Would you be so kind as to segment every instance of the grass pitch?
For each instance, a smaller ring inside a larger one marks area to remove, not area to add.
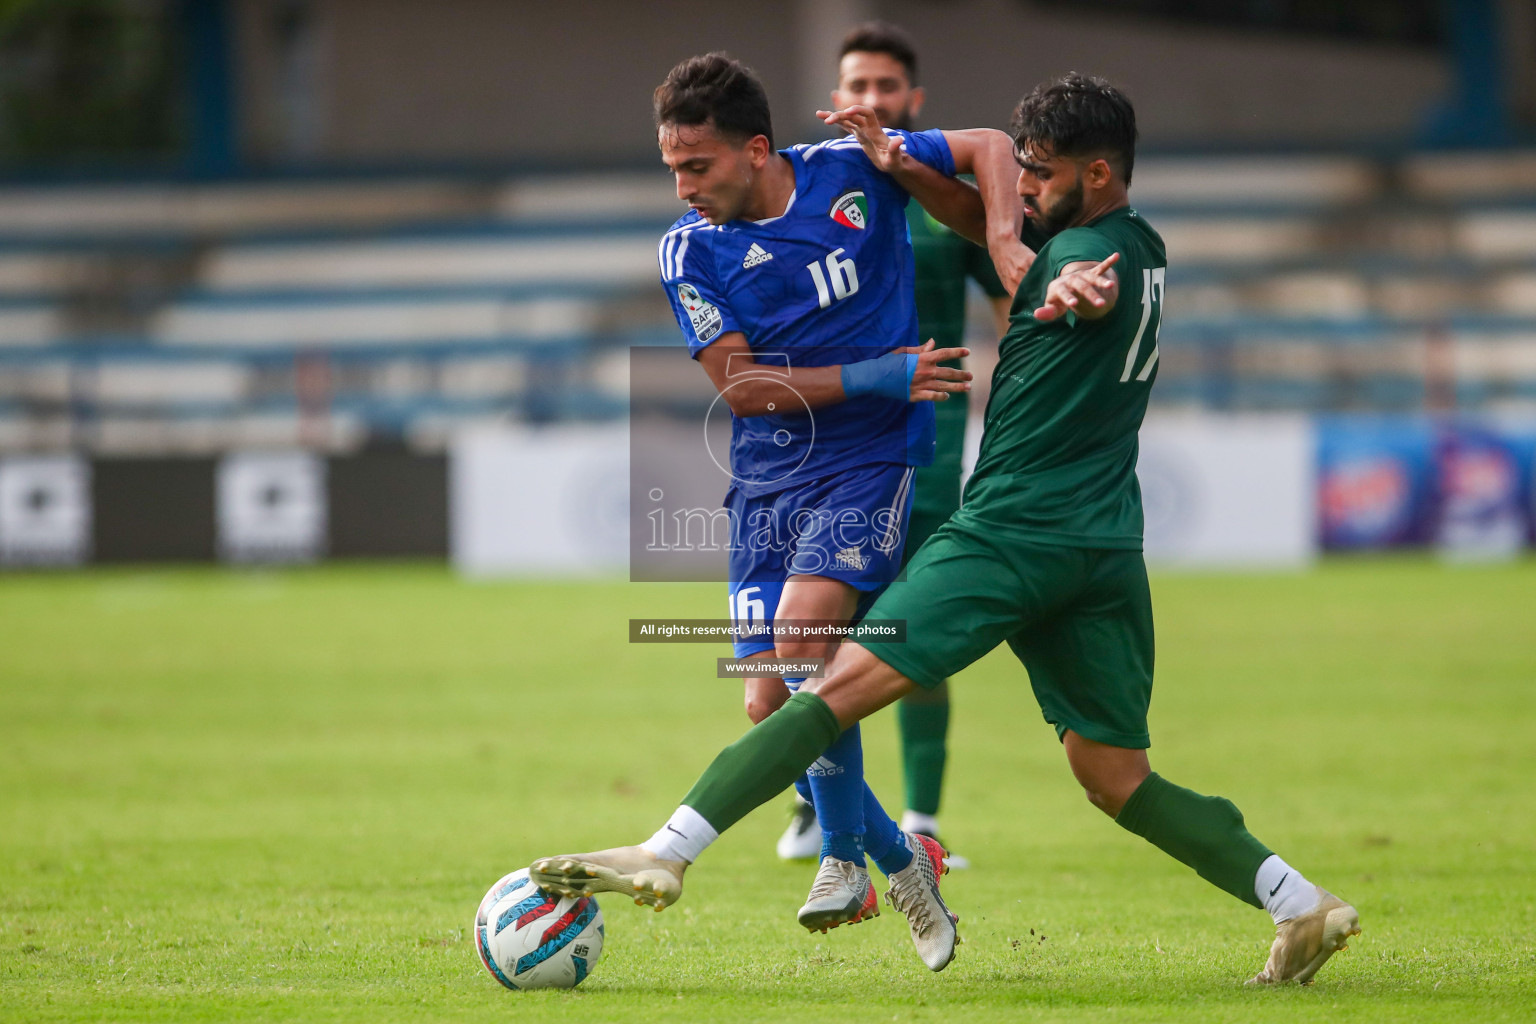
[[[0,577],[0,1020],[668,1021],[1105,1020],[1121,1021],[1532,1020],[1536,1008],[1536,564],[1451,570],[1428,561],[1339,561],[1299,576],[1156,578],[1160,666],[1152,717],[1154,767],[1184,785],[1233,798],[1261,840],[1360,908],[1365,932],[1306,989],[1244,990],[1268,950],[1269,921],[1109,822],[1083,800],[1017,666],[1003,650],[958,680],[944,826],[975,867],[945,882],[967,942],[947,972],[930,976],[912,952],[899,914],[810,938],[793,922],[812,870],[773,859],[783,805],[761,809],[723,839],[690,874],[685,900],[660,916],[608,898],[608,946],[593,976],[576,992],[508,993],[478,966],[467,927],[480,895],[498,876],[537,855],[637,841],[655,829],[717,749],[744,729],[737,683],[713,679],[714,646],[626,644],[627,617],[719,615],[719,587],[462,583],[440,568],[350,568],[258,574],[198,570]],[[865,725],[871,782],[893,808],[901,799],[890,712]]]

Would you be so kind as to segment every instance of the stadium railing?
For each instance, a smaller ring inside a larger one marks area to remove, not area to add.
[[[436,449],[462,424],[507,419],[541,422],[619,417],[626,407],[628,346],[678,342],[655,276],[655,244],[679,207],[665,174],[616,173],[560,178],[300,181],[0,190],[0,452],[70,446],[122,452],[194,451],[289,443],[340,451],[383,439]],[[1146,158],[1137,166],[1133,198],[1169,244],[1170,296],[1157,402],[1218,408],[1403,409],[1440,401],[1472,406],[1536,401],[1536,154],[1502,152],[1483,159],[1420,155],[1389,163],[1352,156]]]

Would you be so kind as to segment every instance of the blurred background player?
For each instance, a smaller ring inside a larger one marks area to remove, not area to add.
[[[732,410],[731,486],[725,500],[735,532],[729,567],[731,609],[738,624],[845,624],[854,618],[898,571],[915,467],[933,457],[933,402],[968,388],[969,373],[937,364],[965,353],[928,344],[919,353],[906,218],[909,191],[872,167],[856,139],[775,151],[767,95],[750,69],[720,53],[680,62],[654,94],[661,153],[690,209],[665,235],[658,250],[662,281],[689,348]],[[901,833],[864,784],[859,731],[851,728],[822,752],[807,781],[825,827],[816,881],[797,918],[807,929],[823,930],[879,913],[865,864],[866,851],[888,877],[908,867],[923,844]],[[952,180],[955,159],[941,132],[900,136],[925,173],[911,191],[942,212],[982,226],[987,218],[976,188]],[[827,658],[837,641],[769,636],[736,640],[737,657]],[[755,722],[772,713],[802,679],[748,679],[747,708]],[[994,165],[991,182],[999,190],[1007,177]]]
[[[997,337],[1006,331],[1010,298],[986,250],[939,223],[914,199],[906,209],[916,268],[915,293],[920,339],[933,339],[939,348],[958,347],[965,340],[967,281],[974,280],[989,297]],[[917,52],[908,33],[885,21],[856,25],[844,38],[839,53],[838,82],[830,97],[836,110],[856,104],[872,107],[883,127],[911,131],[927,96],[918,82]],[[951,699],[947,679],[931,690],[914,692],[897,705],[907,807],[900,822],[903,830],[938,838],[938,815],[946,765]],[[959,506],[963,448],[969,405],[968,393],[958,393],[936,407],[936,445],[933,463],[916,471],[914,500],[902,565]],[[820,854],[820,829],[803,783],[797,789],[793,817],[776,850],[782,859],[809,859]],[[969,867],[969,861],[950,850],[947,859],[950,868]]]

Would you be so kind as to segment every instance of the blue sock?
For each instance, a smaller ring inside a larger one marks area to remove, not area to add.
[[[864,838],[865,830],[863,764],[859,727],[855,724],[843,733],[807,770],[813,803],[823,832],[822,859],[829,856],[864,864]]]
[[[884,810],[866,783],[864,789],[865,849],[884,875],[889,876],[909,866],[912,862],[914,854],[908,847],[899,826]]]

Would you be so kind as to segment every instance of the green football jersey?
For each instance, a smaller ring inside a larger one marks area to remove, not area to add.
[[[964,342],[967,299],[967,279],[974,279],[990,297],[1006,296],[988,252],[936,221],[914,200],[906,210],[915,261],[915,295],[920,341],[935,340],[938,348],[957,347]],[[935,403],[937,439],[934,462],[917,473],[914,508],[947,517],[959,504],[960,478],[969,395],[956,392],[947,401]]]
[[[1079,547],[1141,548],[1144,520],[1137,477],[1138,433],[1156,375],[1159,332],[1165,286],[1166,256],[1162,238],[1130,207],[1122,207],[1085,226],[1064,230],[1044,244],[1014,297],[1008,330],[1000,346],[977,467],[966,488],[960,515],[1033,541]],[[1068,263],[1102,260],[1118,251],[1119,295],[1114,309],[1100,320],[1083,320],[1071,314],[1048,323],[1035,320],[1032,312],[1044,302],[1047,287]]]

